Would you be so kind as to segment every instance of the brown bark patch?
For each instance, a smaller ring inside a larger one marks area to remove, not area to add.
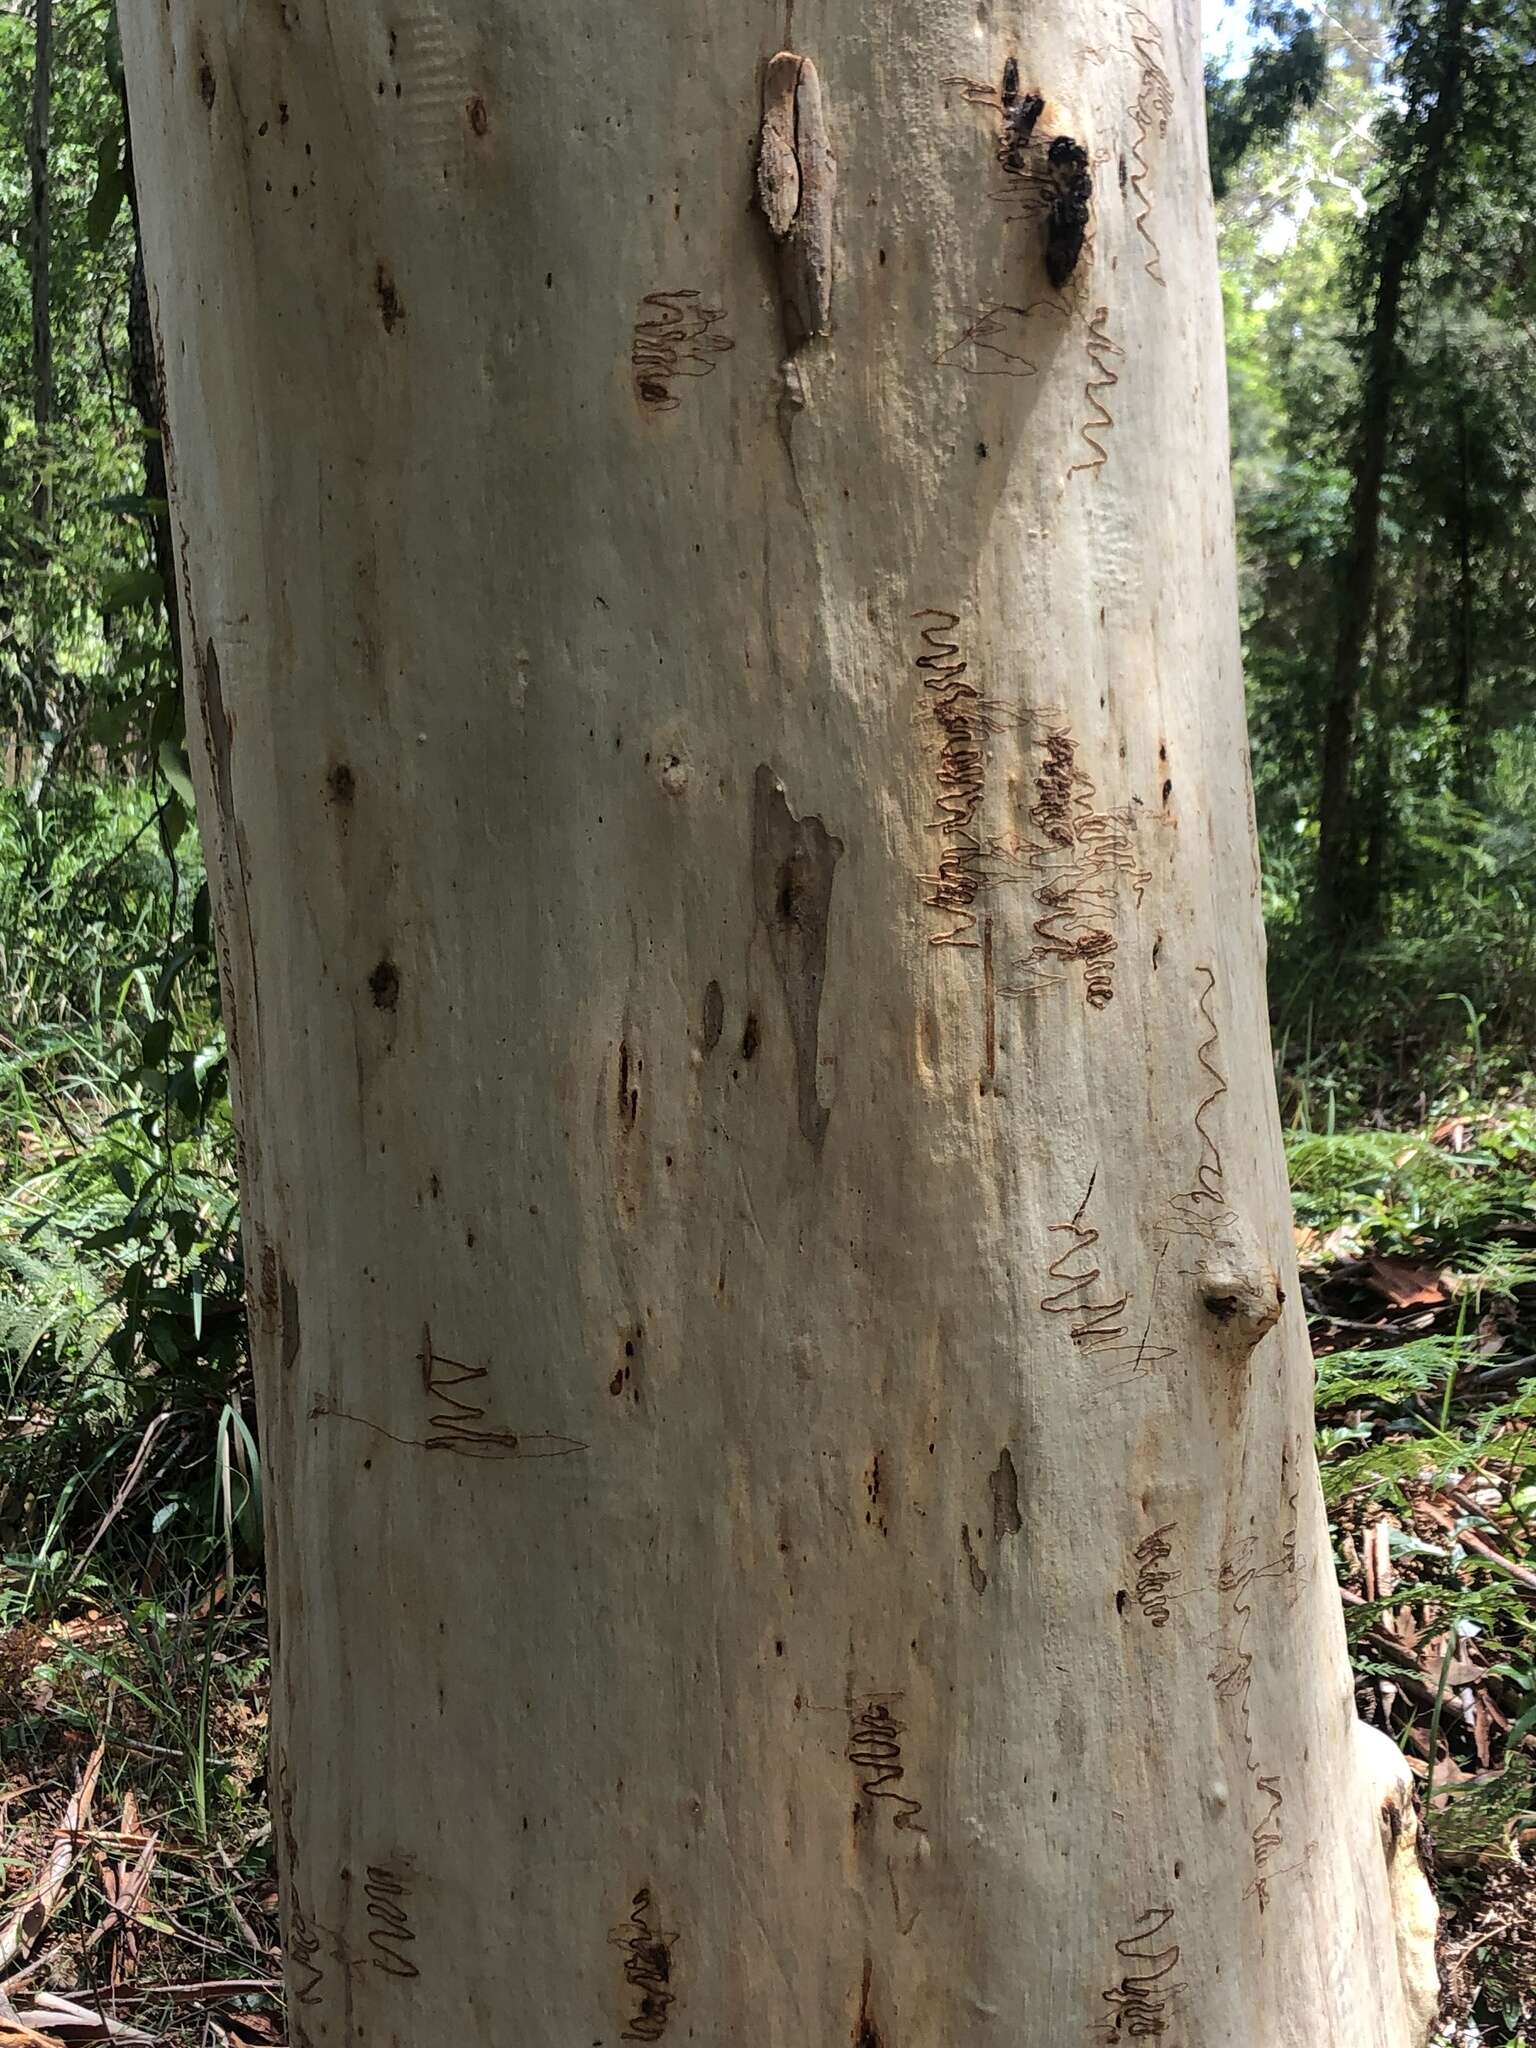
[[[1005,1445],[1000,1453],[999,1461],[989,1480],[993,1504],[993,1542],[1000,1546],[1005,1535],[1012,1536],[1019,1534],[1023,1526],[1019,1500],[1018,1481],[1010,1450]]]
[[[789,1018],[796,1072],[798,1121],[801,1134],[819,1159],[830,1117],[818,1094],[819,1018],[826,968],[828,919],[836,864],[844,849],[842,842],[827,832],[820,817],[796,818],[776,777],[766,765],[759,765],[754,784],[752,869],[756,912],[766,932]]]
[[[281,1361],[284,1371],[291,1370],[297,1361],[301,1346],[301,1322],[297,1290],[286,1268],[279,1268],[281,1306],[280,1311]]]
[[[376,266],[375,289],[385,330],[392,333],[405,316],[405,308],[388,265],[381,260]]]
[[[231,754],[232,731],[223,696],[220,666],[215,644],[210,638],[207,644],[199,681],[204,710],[210,758],[214,774],[217,803],[226,832],[232,833],[234,812],[232,789]]]
[[[672,1989],[675,1934],[657,1929],[650,1890],[644,1887],[632,1897],[630,1918],[610,1934],[610,1941],[625,1954],[623,1973],[627,1985],[638,1995],[638,2008],[630,2017],[623,2039],[656,2043],[663,2038],[677,1993]]]
[[[989,1582],[987,1574],[976,1553],[969,1526],[962,1523],[962,1542],[972,1589],[979,1597],[985,1594]]]
[[[870,2000],[872,1981],[872,1958],[866,1957],[863,1970],[858,2013],[853,2032],[854,2048],[886,2048],[885,2040],[871,2013]]]
[[[625,1132],[632,1132],[638,1120],[640,1105],[639,1076],[643,1063],[638,1057],[632,1056],[627,1041],[621,1039],[619,1047],[618,1070],[618,1112],[621,1125]]]

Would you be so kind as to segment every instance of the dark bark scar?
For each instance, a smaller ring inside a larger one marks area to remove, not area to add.
[[[788,1013],[796,1073],[799,1130],[819,1159],[830,1117],[818,1094],[819,1016],[826,972],[827,930],[835,867],[844,850],[842,842],[827,831],[820,817],[795,818],[778,779],[766,765],[758,766],[754,787],[752,868],[756,915],[765,929]]]

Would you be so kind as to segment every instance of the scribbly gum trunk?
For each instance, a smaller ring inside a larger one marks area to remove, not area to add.
[[[277,1636],[272,1789],[283,1867],[294,2041],[304,2046],[702,2041],[871,2048],[1160,2040],[1172,2048],[1408,2048],[1425,2026],[1424,1922],[1403,1783],[1357,1733],[1310,1437],[1310,1379],[1271,1086],[1237,640],[1221,347],[1193,9],[979,10],[955,0],[763,5],[185,0],[124,8],[208,846],[236,1054]]]

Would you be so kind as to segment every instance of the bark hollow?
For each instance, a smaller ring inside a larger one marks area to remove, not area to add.
[[[1423,2029],[1399,1959],[1378,1773],[1362,1757],[1310,1438],[1310,1372],[1272,1091],[1236,616],[1221,344],[1194,8],[996,10],[953,1],[765,5],[188,0],[123,10],[146,252],[166,393],[187,679],[237,1076],[276,1630],[272,1791],[282,1860],[293,2041],[307,2047],[718,2041],[887,2048],[1161,2039],[1171,2048],[1405,2048]]]

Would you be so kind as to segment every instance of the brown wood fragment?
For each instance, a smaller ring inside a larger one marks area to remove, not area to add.
[[[837,163],[829,145],[818,73],[812,60],[784,50],[771,59],[765,72],[757,176],[759,204],[779,250],[780,290],[787,346],[792,352],[813,336],[831,332],[832,233]]]

